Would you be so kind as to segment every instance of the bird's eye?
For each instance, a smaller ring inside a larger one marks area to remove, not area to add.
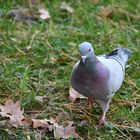
[[[87,50],[90,52],[91,50],[92,49]]]

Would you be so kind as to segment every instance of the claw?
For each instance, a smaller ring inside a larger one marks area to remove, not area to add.
[[[94,100],[93,99],[88,97],[88,99],[87,104],[89,108],[92,108],[94,103]]]
[[[99,126],[100,126],[105,123],[105,115],[107,114],[103,113],[99,121]]]

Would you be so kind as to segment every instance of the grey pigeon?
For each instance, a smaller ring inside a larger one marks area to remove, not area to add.
[[[85,96],[88,97],[89,101],[93,99],[94,100],[100,104],[103,112],[99,121],[100,125],[105,122],[105,117],[107,112],[109,108],[109,104],[112,98],[116,91],[118,91],[121,86],[124,79],[125,73],[125,67],[129,57],[130,56],[132,52],[128,49],[119,47],[111,53],[98,56],[95,55],[94,50],[92,46],[89,42],[84,42],[80,44],[79,52],[80,50],[81,59],[74,66],[72,72],[70,81],[72,86],[76,91]]]

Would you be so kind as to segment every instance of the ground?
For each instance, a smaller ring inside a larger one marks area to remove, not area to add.
[[[54,0],[48,0],[39,2],[39,4],[33,5],[29,4],[29,0],[24,1],[20,0],[6,1],[2,0],[0,7],[0,96],[0,103],[3,103],[5,99],[9,98],[15,101],[20,101],[22,108],[24,108],[24,112],[25,116],[35,118],[49,118],[56,115],[59,119],[59,123],[64,124],[68,121],[73,121],[79,135],[85,139],[91,140],[95,139],[99,140],[116,139],[139,139],[139,135],[125,126],[136,127],[140,127],[140,55],[140,1],[138,0],[117,1],[111,0],[76,0],[67,1],[65,2],[75,10],[71,13],[60,8],[62,1]],[[107,116],[107,121],[112,124],[107,127],[104,126],[100,128],[97,127],[98,118],[101,113],[101,109],[97,105],[92,109],[87,107],[86,100],[81,100],[77,103],[71,103],[68,98],[70,83],[69,81],[72,68],[79,58],[78,45],[83,41],[88,41],[92,43],[97,55],[109,52],[116,48],[118,44],[119,44],[132,50],[133,54],[128,63],[128,66],[126,70],[126,76],[121,89],[117,92],[112,101]],[[42,139],[54,139],[53,134],[51,133],[44,133],[39,130],[24,128],[15,128],[17,129],[0,128],[1,139],[12,139],[23,140],[31,138],[31,139],[35,139],[37,135],[40,135]],[[20,7],[29,9],[33,16],[38,17],[38,7],[42,6],[50,11],[51,18],[48,20],[43,20],[38,18],[35,20],[27,20],[23,18],[15,19],[8,15],[8,12],[13,9]],[[46,96],[43,103],[36,101],[35,96]]]

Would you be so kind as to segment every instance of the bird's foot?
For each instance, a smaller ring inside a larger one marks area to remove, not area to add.
[[[105,123],[105,113],[103,113],[99,120],[98,125],[100,126]]]
[[[94,104],[94,100],[93,99],[88,97],[87,104],[89,108],[92,108]]]

